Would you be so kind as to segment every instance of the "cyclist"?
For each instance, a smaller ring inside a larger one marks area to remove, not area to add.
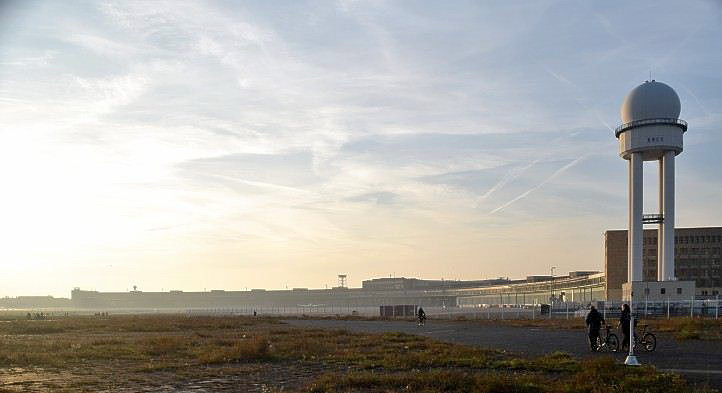
[[[422,307],[419,307],[418,311],[417,312],[417,316],[419,325],[423,325],[425,323],[426,315]]]
[[[599,338],[601,325],[606,322],[602,316],[593,305],[592,305],[588,314],[585,321],[588,328],[588,335],[591,351],[596,352],[598,348],[597,347],[597,339]]]

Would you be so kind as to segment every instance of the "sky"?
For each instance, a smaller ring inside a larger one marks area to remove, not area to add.
[[[722,1],[507,1],[478,2],[334,1],[104,2],[0,1],[0,296],[35,295],[69,296],[71,288],[123,292],[135,286],[144,291],[323,287],[336,285],[336,274],[348,274],[350,287],[367,278],[397,276],[452,280],[510,277],[584,270],[603,270],[603,231],[627,228],[627,163],[619,157],[613,130],[620,123],[619,108],[627,92],[651,76],[675,88],[682,102],[681,118],[690,122],[683,153],[677,157],[677,226],[722,226]],[[657,212],[657,166],[645,165],[645,212]]]

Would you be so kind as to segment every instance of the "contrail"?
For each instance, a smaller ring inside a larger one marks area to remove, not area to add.
[[[575,83],[562,75],[555,72],[544,65],[541,66],[545,71],[559,82],[572,88],[575,94],[575,101],[585,110],[592,113],[600,123],[610,131],[614,130],[599,114],[597,111],[592,109],[585,104],[580,97],[579,88]],[[586,158],[590,154],[585,154],[570,162],[570,163],[560,168],[542,182],[507,202],[492,210],[488,215],[492,215],[534,192],[559,175],[579,162]],[[498,189],[505,185],[519,176],[525,171],[540,160],[537,159],[514,174],[506,177],[496,184],[486,193],[480,198],[482,200]]]
[[[696,94],[695,94],[681,82],[677,82],[680,86],[690,94],[708,119],[711,115],[703,105],[699,99]]]
[[[492,215],[500,211],[514,203],[519,200],[524,198],[533,192],[537,190],[555,178],[587,157],[590,154],[584,154],[565,165],[557,170],[544,180],[540,183],[507,202],[501,205],[489,212],[489,215]]]
[[[256,187],[273,189],[283,191],[289,191],[299,193],[310,194],[311,192],[300,188],[285,186],[266,182],[252,181],[235,177],[223,175],[213,174],[209,174],[208,176],[231,181]]]
[[[569,86],[573,89],[576,90],[574,99],[585,111],[590,112],[599,120],[601,124],[611,131],[615,130],[605,121],[603,119],[596,110],[589,107],[581,100],[579,92],[581,89],[573,82],[564,76],[553,71],[543,64],[542,67],[547,73],[553,77],[558,81]]]
[[[479,198],[479,201],[482,201],[488,198],[493,193],[507,184],[511,181],[517,178],[527,170],[536,164],[541,160],[536,159],[531,162],[515,171],[513,170],[508,171],[506,175]]]

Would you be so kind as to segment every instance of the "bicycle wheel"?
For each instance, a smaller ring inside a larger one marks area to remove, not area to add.
[[[619,349],[619,342],[618,338],[615,334],[611,333],[610,333],[607,338],[607,346],[609,350],[613,352],[617,352]]]
[[[656,337],[651,333],[647,333],[642,337],[642,341],[644,348],[649,352],[653,352],[656,348]]]

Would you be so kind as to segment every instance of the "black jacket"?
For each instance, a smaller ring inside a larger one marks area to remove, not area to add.
[[[588,314],[585,321],[590,331],[598,331],[601,327],[601,325],[604,321],[604,319],[600,313],[596,309],[592,309]]]
[[[630,311],[626,310],[622,310],[622,312],[620,316],[620,324],[628,329],[631,318]]]

